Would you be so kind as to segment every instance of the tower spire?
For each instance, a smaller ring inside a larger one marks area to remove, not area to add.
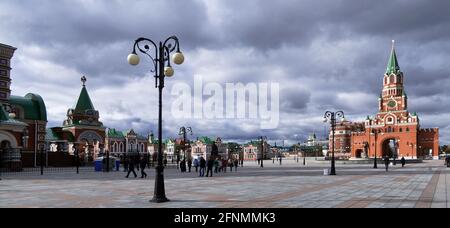
[[[83,85],[84,88],[87,80],[88,79],[84,76],[82,76],[81,81]]]
[[[397,58],[395,48],[395,40],[392,40],[392,46],[390,58],[387,67],[386,74],[396,73],[401,70],[400,69]]]

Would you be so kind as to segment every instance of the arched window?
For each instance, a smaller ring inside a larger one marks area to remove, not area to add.
[[[406,132],[409,132],[411,130],[408,128],[406,128]]]
[[[395,79],[394,75],[391,75],[389,81],[390,79],[390,83],[395,83]]]
[[[400,128],[399,131],[402,132],[403,132],[403,128]]]

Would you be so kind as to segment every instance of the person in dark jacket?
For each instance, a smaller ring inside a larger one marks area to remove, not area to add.
[[[142,157],[140,161],[141,177],[142,178],[147,178],[147,173],[146,175],[145,169],[147,165],[147,159],[144,157]]]
[[[234,160],[235,172],[237,172],[237,170],[239,163],[237,159]]]
[[[211,156],[207,163],[207,171],[206,176],[208,177],[210,177],[208,176],[213,177],[213,171],[214,161],[212,156]]]
[[[188,159],[188,164],[187,162],[188,166],[188,172],[191,173],[192,163],[192,159]]]
[[[402,168],[405,166],[406,162],[405,158],[403,156],[401,160]]]
[[[389,161],[390,163],[389,157],[386,156],[384,160],[386,171],[387,173],[389,166]]]
[[[186,161],[184,160],[182,160],[180,164],[180,169],[182,173],[185,173],[186,171]]]
[[[136,179],[137,177],[137,175],[134,169],[135,169],[135,163],[134,158],[130,157],[128,160],[128,173],[126,177],[127,178],[129,178],[130,173],[132,172],[134,175]]]
[[[206,160],[202,157],[200,159],[199,165],[200,169],[199,174],[200,177],[204,177],[205,173],[206,164]]]
[[[124,170],[124,172],[128,172],[129,168],[128,169],[129,165],[128,159],[125,155],[123,158]]]

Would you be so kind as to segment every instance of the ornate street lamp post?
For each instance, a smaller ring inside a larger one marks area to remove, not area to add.
[[[179,132],[180,133],[178,134],[183,136],[183,145],[182,150],[183,148],[183,153],[184,159],[182,160],[186,161],[187,154],[186,151],[188,147],[187,140],[187,134],[193,135],[193,132],[191,127],[181,127]]]
[[[375,143],[374,150],[375,150],[374,153],[374,163],[373,168],[376,169],[377,169],[377,137],[378,133],[376,129],[374,130],[373,131]]]
[[[159,104],[158,127],[158,163],[156,167],[156,172],[154,196],[151,202],[160,203],[169,201],[165,195],[164,178],[163,152],[162,141],[162,94],[164,86],[164,81],[165,77],[172,77],[174,74],[174,70],[171,66],[170,54],[175,52],[172,58],[175,64],[180,65],[184,62],[184,56],[181,52],[178,38],[175,36],[171,36],[163,42],[159,42],[159,46],[152,40],[145,38],[140,38],[135,41],[132,53],[128,57],[129,64],[134,65],[138,65],[140,62],[140,58],[137,54],[138,51],[149,57],[154,67],[151,72],[155,73],[155,87],[159,89]]]
[[[335,146],[335,137],[336,121],[336,117],[343,119],[345,118],[344,113],[343,111],[333,112],[327,111],[324,116],[324,121],[325,123],[329,122],[331,124],[332,134],[332,153],[331,168],[330,175],[336,175],[335,164],[335,158],[334,154]]]

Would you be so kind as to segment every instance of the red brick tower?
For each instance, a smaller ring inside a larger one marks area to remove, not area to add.
[[[379,111],[374,118],[368,117],[365,123],[365,131],[353,132],[351,137],[352,145],[352,157],[356,158],[371,157],[383,157],[387,156],[392,157],[418,158],[437,157],[439,152],[439,129],[420,129],[420,123],[418,115],[407,110],[408,106],[408,99],[403,85],[404,79],[404,74],[400,69],[393,41],[391,53],[386,71],[383,78],[383,87],[382,92],[379,98]]]

